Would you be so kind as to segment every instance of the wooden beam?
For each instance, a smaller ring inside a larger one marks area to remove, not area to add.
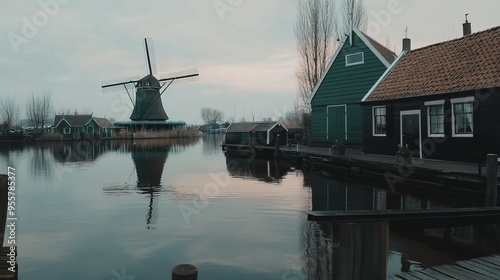
[[[310,211],[306,212],[308,216],[308,220],[315,221],[328,221],[337,223],[354,222],[383,221],[388,221],[391,227],[416,228],[427,228],[457,226],[494,223],[500,220],[500,207],[486,207],[482,208],[456,208],[429,210],[375,210],[369,211],[365,210],[347,211]]]

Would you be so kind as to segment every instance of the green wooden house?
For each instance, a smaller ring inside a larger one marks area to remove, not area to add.
[[[104,118],[93,117],[91,114],[83,115],[56,115],[54,119],[54,131],[60,133],[64,138],[69,139],[79,139],[91,136],[99,138],[111,138],[113,135],[113,131],[119,129],[119,128],[113,125],[108,119]]]
[[[317,146],[330,145],[337,140],[346,144],[359,146],[363,145],[363,119],[360,101],[377,81],[396,58],[394,53],[354,27],[351,33],[344,39],[333,56],[330,62],[308,101],[312,108],[311,117],[312,124],[311,139],[311,145]]]

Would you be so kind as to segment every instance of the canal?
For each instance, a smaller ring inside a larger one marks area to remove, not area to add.
[[[335,245],[331,225],[308,221],[304,212],[310,210],[412,209],[477,206],[475,201],[439,201],[406,193],[390,192],[383,187],[302,169],[289,162],[269,160],[226,158],[220,149],[221,135],[210,135],[197,139],[154,140],[51,143],[28,145],[0,143],[0,173],[7,173],[8,165],[16,169],[17,188],[16,193],[18,225],[16,235],[18,246],[19,280],[49,279],[114,279],[170,279],[171,269],[177,264],[190,263],[199,267],[199,280],[222,279],[331,279],[336,268]],[[489,254],[493,248],[487,239],[481,237],[481,230],[471,227],[454,228],[448,241],[441,240],[442,230],[390,232],[387,271],[392,273],[438,265]]]

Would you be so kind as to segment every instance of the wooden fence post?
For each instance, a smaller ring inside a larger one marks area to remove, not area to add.
[[[498,171],[498,154],[488,154],[486,164],[487,162],[486,179],[486,196],[485,207],[497,207],[497,193]]]
[[[182,264],[174,267],[172,271],[172,276],[171,280],[197,280],[198,276],[198,270],[194,265],[186,264]]]

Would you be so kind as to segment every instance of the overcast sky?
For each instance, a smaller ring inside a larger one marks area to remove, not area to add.
[[[125,92],[102,93],[101,82],[146,75],[146,68],[142,40],[146,37],[153,37],[158,73],[169,73],[198,68],[200,76],[198,81],[174,84],[165,93],[162,98],[166,112],[172,120],[183,120],[189,123],[201,123],[200,108],[206,106],[222,110],[228,118],[258,120],[264,117],[276,118],[292,108],[297,95],[296,71],[298,66],[298,56],[294,31],[297,13],[297,0],[159,0],[142,1],[22,0],[3,0],[1,12],[0,32],[2,36],[0,61],[2,96],[11,95],[21,104],[23,115],[25,102],[32,93],[36,95],[51,91],[54,108],[89,109],[97,116],[113,117],[117,120],[128,120],[132,108]],[[367,34],[399,53],[405,27],[409,29],[408,35],[412,40],[412,47],[416,48],[462,36],[463,15],[468,12],[473,33],[500,25],[500,2],[496,0],[364,0],[369,19]]]

